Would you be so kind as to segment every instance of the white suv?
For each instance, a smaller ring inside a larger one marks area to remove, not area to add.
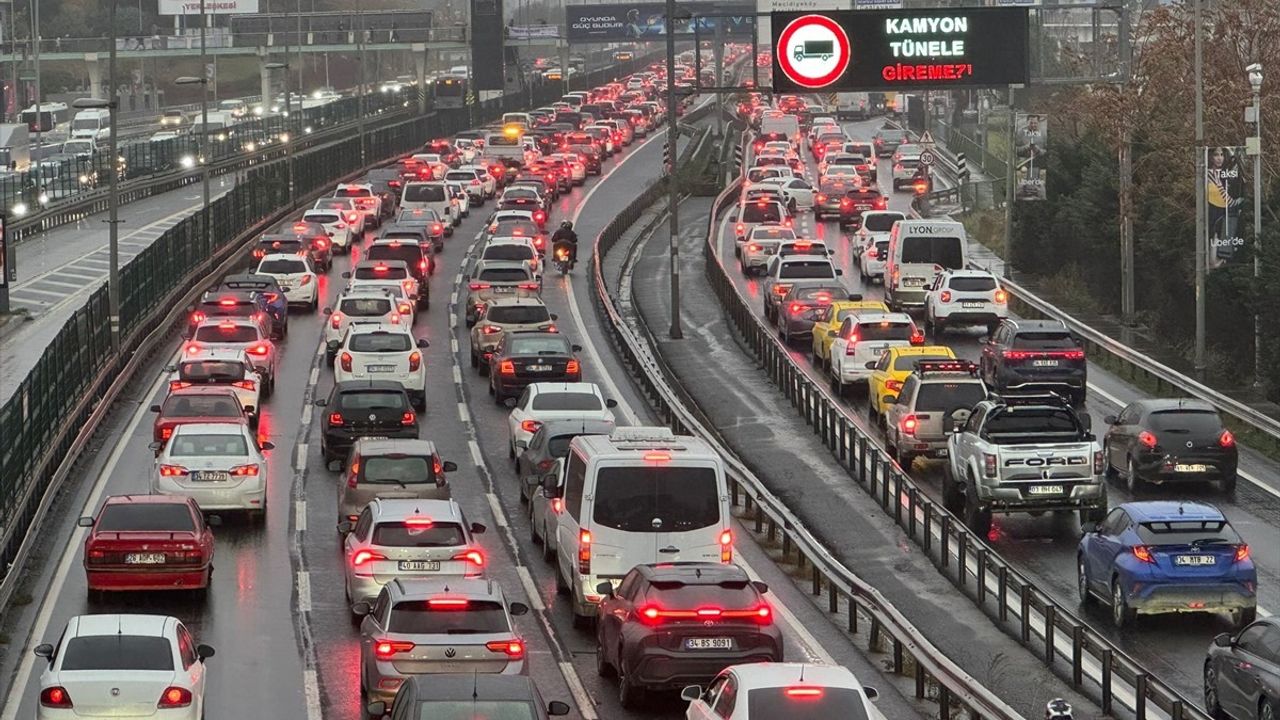
[[[998,279],[989,272],[977,270],[948,270],[939,274],[932,285],[926,290],[925,303],[925,319],[926,329],[937,338],[948,327],[960,325],[985,325],[991,332],[1002,319],[1008,318],[1008,293],[1001,288]]]
[[[894,346],[906,346],[924,341],[909,314],[869,311],[852,314],[846,318],[832,339],[829,365],[831,378],[837,392],[842,394],[846,385],[867,382],[872,372],[867,365],[878,360],[883,352]]]
[[[338,350],[334,367],[334,382],[338,383],[354,380],[388,380],[401,383],[417,411],[425,411],[426,364],[422,352],[429,345],[425,339],[415,339],[403,324],[377,325],[354,324],[348,326],[345,336]]]
[[[339,252],[348,252],[354,240],[354,235],[352,227],[346,220],[340,210],[312,209],[304,212],[301,221],[320,224],[330,238],[335,249]]]
[[[310,259],[304,256],[289,254],[269,254],[262,258],[254,273],[260,275],[274,277],[285,294],[288,305],[304,305],[308,311],[315,311],[318,305],[318,277],[312,268]]]
[[[387,288],[355,287],[342,293],[332,308],[326,307],[324,312],[330,317],[324,326],[324,337],[330,362],[336,354],[338,348],[346,334],[348,327],[354,324],[377,325],[403,325],[403,317],[398,306],[399,300]]]

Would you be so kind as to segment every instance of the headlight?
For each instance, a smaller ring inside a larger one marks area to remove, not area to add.
[[[28,211],[27,205],[23,202],[18,202],[13,206],[12,211],[14,215],[20,217],[26,215]]]
[[[184,155],[179,161],[182,168],[187,169],[194,167],[195,163],[195,158],[190,155]]]

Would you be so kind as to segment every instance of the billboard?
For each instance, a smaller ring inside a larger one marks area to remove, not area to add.
[[[541,39],[554,39],[560,37],[560,30],[558,25],[508,25],[506,28],[506,35],[508,39],[518,40]]]
[[[802,92],[821,87],[828,91],[892,91],[1005,86],[1029,82],[1028,44],[1028,11],[1024,8],[980,8],[834,11],[822,12],[772,12],[770,21],[773,32],[773,89],[778,92]],[[838,39],[848,38],[847,56],[809,53],[804,42]],[[821,78],[823,85],[812,84]]]
[[[1015,151],[1017,157],[1016,176],[1016,200],[1044,200],[1046,196],[1046,176],[1048,122],[1046,115],[1020,112],[1015,115],[1014,133]]]
[[[473,89],[483,91],[504,91],[507,87],[504,46],[505,28],[503,24],[503,0],[470,0],[470,42],[472,75],[471,80]]]
[[[205,14],[228,14],[259,13],[259,0],[203,0]],[[201,11],[201,0],[158,0],[158,15],[199,15]]]
[[[569,42],[605,42],[623,40],[656,41],[665,40],[666,24],[666,3],[631,3],[627,4],[571,5],[565,7]],[[693,34],[695,30],[704,37],[714,34],[716,25],[723,22],[725,34],[750,36],[753,32],[755,17],[755,5],[737,4],[721,4],[710,2],[681,2],[678,7],[694,16],[692,22],[678,22],[676,30],[677,34]]]
[[[1241,211],[1246,201],[1244,193],[1247,186],[1243,174],[1245,147],[1207,147],[1200,150],[1204,153],[1205,183],[1205,206],[1207,249],[1207,265],[1210,270],[1225,266],[1240,256],[1245,243],[1241,230]]]

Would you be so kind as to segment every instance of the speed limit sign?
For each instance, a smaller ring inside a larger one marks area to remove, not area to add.
[[[919,162],[920,164],[926,166],[930,166],[934,164],[936,160],[936,155],[934,151],[930,150],[925,150],[920,153]]]

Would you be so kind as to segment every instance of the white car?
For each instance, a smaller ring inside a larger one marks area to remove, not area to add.
[[[467,181],[450,179],[446,179],[445,184],[450,190],[454,201],[453,205],[456,216],[456,220],[455,225],[461,222],[461,219],[469,217],[470,208],[473,203],[471,192]]]
[[[356,277],[350,280],[344,292],[348,293],[360,290],[382,291],[390,295],[400,316],[400,322],[411,328],[416,319],[414,299],[401,281],[395,280],[389,280],[363,279]],[[389,320],[393,325],[396,321]]]
[[[481,252],[480,259],[485,260],[513,260],[525,262],[531,273],[541,281],[542,269],[540,253],[535,247],[533,239],[523,236],[511,236],[509,237],[494,237],[488,240]]]
[[[872,210],[863,212],[861,225],[851,237],[853,245],[852,250],[855,256],[864,251],[873,241],[888,240],[890,233],[895,222],[906,219],[906,215],[900,211],[878,210]]]
[[[193,498],[203,511],[232,510],[246,511],[258,519],[263,517],[267,507],[267,461],[262,452],[275,448],[272,443],[265,442],[260,445],[254,432],[242,424],[224,423],[194,423],[177,425],[172,435],[156,458],[151,484],[151,493]]]
[[[910,316],[905,313],[886,313],[879,311],[867,311],[847,316],[831,341],[829,370],[837,392],[842,393],[846,385],[868,382],[873,371],[867,366],[879,360],[882,353],[892,347],[901,347],[923,343],[923,334],[919,332]]]
[[[466,138],[459,138],[454,140],[454,146],[458,153],[464,163],[470,163],[474,161],[478,154],[478,149],[473,140]]]
[[[168,720],[200,720],[205,712],[206,661],[215,654],[212,646],[197,645],[190,631],[177,618],[156,614],[96,614],[70,617],[56,646],[48,643],[34,647],[34,654],[49,661],[40,678],[40,694],[35,713],[36,720],[81,720],[85,718],[162,717]]]
[[[512,406],[508,419],[510,457],[514,460],[521,449],[526,446],[533,434],[546,420],[575,419],[615,421],[612,409],[618,404],[612,399],[605,399],[596,383],[581,382],[571,383],[540,382],[530,384]]]
[[[478,166],[462,166],[446,173],[446,180],[461,182],[465,184],[468,194],[475,204],[480,204],[485,200],[493,197],[496,191],[496,181],[485,169]]]
[[[340,252],[348,252],[353,244],[354,236],[353,228],[345,219],[341,212],[334,210],[322,210],[312,209],[304,212],[301,221],[315,223],[322,226],[330,238],[335,249]]]
[[[170,374],[168,385],[170,391],[197,385],[205,386],[213,385],[230,387],[245,411],[250,413],[251,424],[256,424],[261,406],[261,385],[260,378],[244,351],[224,348],[206,348],[190,354],[184,353],[176,364],[168,367]]]
[[[868,283],[875,280],[883,282],[889,248],[889,240],[887,236],[882,238],[873,236],[873,240],[867,245],[860,248],[855,248],[855,261],[859,266],[859,272],[864,282]]]
[[[576,153],[556,153],[549,156],[550,158],[564,162],[570,170],[571,185],[582,185],[585,181],[587,173],[586,165],[581,156]]]
[[[152,135],[149,139],[150,142],[163,142],[171,140],[175,140],[183,136],[181,132],[169,130],[162,130]]]
[[[308,311],[315,311],[318,306],[318,275],[313,271],[309,257],[290,254],[269,254],[262,258],[254,273],[274,277],[285,294],[288,305],[304,305]]]
[[[354,201],[354,205],[364,213],[366,226],[380,226],[383,212],[383,200],[381,195],[374,193],[372,184],[367,183],[340,183],[335,190],[333,198],[348,198]]]
[[[339,212],[346,223],[350,226],[352,234],[356,237],[362,237],[371,225],[367,210],[359,203],[355,197],[329,197],[316,200],[312,209],[317,210],[329,210]]]
[[[905,145],[899,147],[892,157],[892,186],[895,191],[904,185],[910,185],[920,165],[921,151],[921,146],[915,145]]]
[[[761,182],[765,185],[778,187],[789,204],[794,203],[794,207],[798,210],[812,210],[815,202],[815,192],[813,186],[803,179],[793,177],[791,178],[768,178]]]
[[[680,698],[690,703],[684,717],[688,720],[831,720],[838,718],[873,718],[884,717],[870,705],[879,695],[875,688],[861,685],[851,671],[840,666],[805,663],[781,663],[763,662],[730,666],[719,673],[705,689],[697,685],[684,688]]]
[[[379,325],[400,325],[404,316],[399,312],[398,301],[390,289],[383,287],[370,287],[366,285],[357,285],[346,290],[339,296],[333,307],[325,307],[325,313],[330,317],[324,326],[324,338],[330,362],[332,361],[351,324]]]
[[[1008,316],[1008,294],[1000,286],[998,279],[989,272],[977,270],[946,270],[939,274],[932,285],[926,290],[925,303],[925,318],[926,330],[931,330],[936,338],[948,327],[966,325],[982,325],[992,329]]]
[[[366,324],[353,324],[348,326],[345,336],[338,349],[334,366],[334,383],[352,380],[390,380],[402,384],[417,411],[422,412],[426,406],[426,365],[422,351],[430,344],[424,339],[415,339],[405,324],[372,325]]]
[[[857,166],[852,164],[831,164],[826,167],[825,171],[821,176],[822,183],[837,179],[841,179],[856,185],[861,185],[861,177],[857,170]]]
[[[204,320],[196,325],[191,338],[183,348],[183,356],[193,356],[206,349],[221,348],[243,351],[247,354],[254,368],[263,379],[263,397],[269,397],[274,390],[277,348],[260,322],[252,318],[226,317]]]
[[[782,242],[798,239],[794,229],[780,225],[754,225],[740,244],[740,267],[744,275],[756,272],[761,272],[767,267],[770,260],[777,253]]]

